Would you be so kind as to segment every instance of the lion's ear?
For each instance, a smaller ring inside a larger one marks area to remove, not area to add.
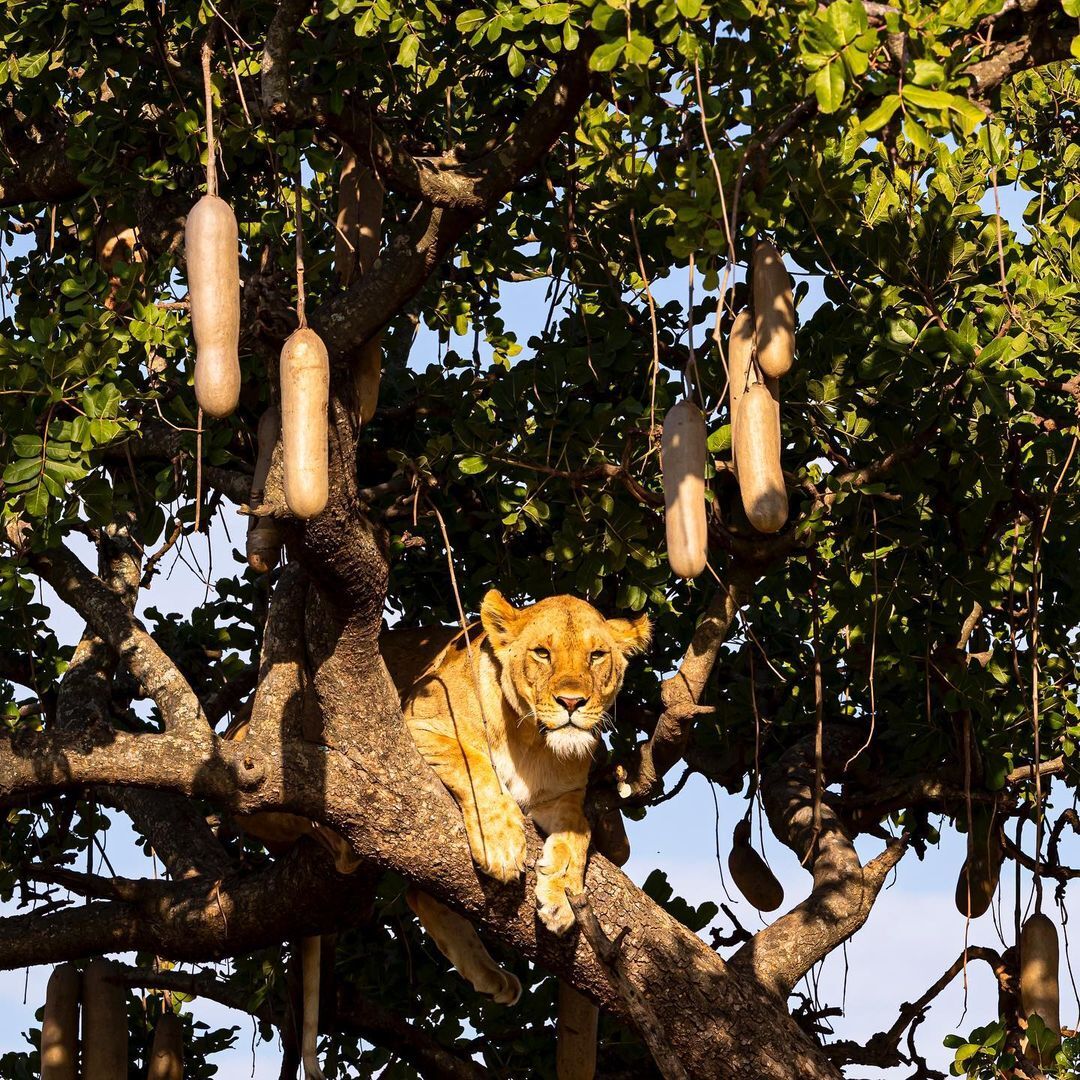
[[[650,643],[652,631],[651,622],[647,614],[643,614],[634,619],[625,619],[619,618],[607,620],[607,627],[615,639],[617,646],[625,657],[644,651]]]
[[[486,592],[481,605],[481,621],[488,638],[496,652],[501,652],[510,646],[519,632],[521,612],[510,604],[498,590],[493,589]]]

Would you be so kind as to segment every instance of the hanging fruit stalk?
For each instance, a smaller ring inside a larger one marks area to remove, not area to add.
[[[733,442],[743,507],[750,524],[759,532],[770,534],[778,532],[786,522],[788,515],[788,500],[780,459],[780,429],[778,400],[765,383],[756,383],[747,390],[739,403],[737,421],[733,435]]]
[[[669,410],[664,421],[662,441],[662,464],[665,499],[665,520],[669,562],[673,573],[683,578],[695,578],[705,569],[707,555],[707,530],[705,496],[706,433],[704,417],[697,405],[684,399]]]
[[[1035,1045],[1029,1035],[1027,1052],[1042,1066],[1050,1065],[1053,1061],[1060,1043],[1059,994],[1059,948],[1056,928],[1047,916],[1037,912],[1026,921],[1021,932],[1020,947],[1020,983],[1021,1011],[1025,1019],[1036,1013],[1051,1036],[1050,1045]]]
[[[273,569],[280,557],[282,541],[280,524],[271,516],[251,516],[248,523],[247,544],[247,560],[252,569],[260,573],[266,573]],[[259,422],[257,440],[258,455],[253,476],[249,505],[253,509],[263,502],[266,479],[272,462],[273,452],[280,433],[280,414],[276,406],[270,406],[264,412]]]
[[[78,1033],[80,982],[79,971],[71,964],[62,964],[54,969],[48,982],[41,1033],[40,1053],[41,1067],[41,1080],[78,1080]]]
[[[115,965],[106,960],[94,960],[87,966],[83,981],[82,1040],[83,1080],[128,1080],[128,1034],[126,992],[122,986],[110,980],[115,971]]]
[[[203,45],[203,58],[207,135],[207,192],[189,213],[185,228],[185,252],[189,291],[189,305],[196,348],[195,391],[198,404],[208,416],[219,418],[230,415],[238,403],[241,379],[238,354],[239,332],[239,266],[237,222],[231,208],[217,196],[215,149],[208,47]]]
[[[769,241],[762,239],[755,245],[752,267],[752,281],[758,366],[765,376],[777,378],[787,374],[793,365],[795,344],[794,327],[794,305],[791,279],[778,252]]]
[[[960,914],[974,919],[984,914],[989,908],[997,887],[1004,853],[997,830],[993,825],[993,813],[977,809],[973,812],[972,837],[972,847],[960,871],[955,892],[955,904]]]
[[[734,883],[742,894],[754,907],[763,912],[773,911],[783,903],[784,891],[772,871],[750,843],[751,829],[749,820],[743,819],[736,824],[733,834],[731,850],[729,854],[728,865]]]
[[[303,996],[302,1042],[302,1060],[306,1080],[325,1080],[318,1060],[317,1049],[318,1026],[320,1003],[321,957],[321,938],[317,936],[303,937],[301,945]]]
[[[147,1076],[147,1080],[183,1080],[183,1028],[180,1018],[173,1011],[169,1010],[162,1013],[155,1026]]]

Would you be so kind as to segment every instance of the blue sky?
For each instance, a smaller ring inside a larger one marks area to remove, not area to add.
[[[956,876],[965,854],[964,838],[951,834],[921,862],[910,852],[876,905],[867,924],[847,947],[828,959],[814,977],[821,1000],[831,1006],[846,1002],[846,1014],[834,1022],[838,1036],[861,1040],[893,1023],[900,1004],[918,997],[960,953],[965,943],[1002,945],[992,911],[968,928],[952,903]],[[715,852],[717,831],[725,860],[733,824],[743,813],[745,802],[719,791],[719,819],[708,782],[695,776],[677,798],[652,810],[642,823],[627,822],[633,851],[626,871],[640,884],[656,866],[664,869],[675,891],[694,904],[725,899]],[[996,988],[986,965],[972,965],[966,997],[960,978],[937,999],[919,1033],[919,1048],[931,1065],[945,1070],[952,1055],[940,1045],[944,1035],[990,1021],[996,1014]],[[142,598],[142,607],[153,605],[163,611],[188,612],[192,596],[202,597],[204,588],[195,563],[206,566],[211,553],[216,576],[230,564],[232,547],[219,524],[208,541],[198,537],[184,562],[177,561]],[[252,1045],[253,1028],[248,1017],[198,1000],[191,1007],[196,1016],[213,1026],[238,1024],[242,1030],[235,1049],[217,1057],[220,1078],[276,1075],[281,1058],[274,1044]],[[0,1051],[19,1048],[43,999],[48,969],[0,973]],[[547,307],[543,300],[544,283],[504,286],[505,319],[523,344],[540,329]],[[810,879],[790,851],[769,838],[765,853],[786,890],[785,910],[808,895]],[[149,867],[133,845],[122,819],[108,834],[107,852],[119,874],[148,874]],[[61,604],[55,604],[55,630],[62,641],[75,641],[82,625]],[[1077,1025],[1080,1004],[1073,999],[1063,962],[1062,1023]],[[1002,191],[1002,213],[1017,225],[1026,198],[1021,193]],[[686,298],[685,272],[657,285],[659,299]],[[425,332],[415,344],[413,362],[422,366],[435,358],[435,336]],[[730,902],[739,918],[751,929],[762,924],[756,912],[732,890]],[[908,1070],[883,1071],[861,1068],[852,1073],[865,1079],[906,1075]],[[812,279],[804,313],[822,300],[820,280]],[[1075,863],[1077,845],[1070,833],[1064,840],[1064,862]],[[234,539],[243,537],[243,520],[231,519],[228,529]],[[864,855],[875,854],[880,842],[859,843]],[[1078,917],[1080,909],[1070,903],[1067,914]],[[992,210],[992,194],[983,205]],[[1025,874],[1024,894],[1031,888]]]

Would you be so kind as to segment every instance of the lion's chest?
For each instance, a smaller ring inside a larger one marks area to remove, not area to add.
[[[494,750],[493,755],[496,771],[505,790],[526,813],[532,807],[549,801],[582,785],[576,771],[568,769],[565,761],[560,762],[541,748],[524,748],[505,745]]]

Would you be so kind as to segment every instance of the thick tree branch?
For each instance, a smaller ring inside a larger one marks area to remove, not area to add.
[[[150,880],[117,883],[114,891],[128,898],[94,902],[48,914],[33,913],[0,919],[0,969],[56,962],[107,952],[145,951],[175,960],[203,961],[215,960],[275,944],[291,936],[317,934],[357,922],[369,909],[372,883],[362,873],[344,879],[334,871],[332,861],[317,845],[302,843],[288,855],[258,872],[230,875],[216,882],[199,879],[177,882]],[[322,898],[319,905],[310,903],[312,895]]]
[[[810,868],[815,882],[809,898],[756,935],[733,957],[733,965],[752,974],[784,1000],[794,985],[810,968],[862,927],[887,876],[906,851],[906,840],[891,841],[882,853],[864,867],[840,819],[826,801],[821,803],[819,821],[815,822],[815,779],[814,736],[808,736],[789,749],[762,779],[761,791],[772,832]],[[823,764],[826,784],[844,768],[846,762],[862,743],[861,733],[849,728],[827,731]]]
[[[184,457],[191,458],[191,434],[164,425],[146,421],[141,427],[138,437],[113,444],[104,452],[106,459],[124,463],[130,455],[133,460],[160,460],[174,462]],[[252,476],[250,471],[230,469],[204,464],[202,472],[203,481],[206,486],[219,491],[232,502],[240,505],[247,504],[250,495]]]
[[[20,153],[18,162],[0,171],[0,208],[36,202],[62,202],[77,196],[85,190],[85,185],[80,182],[77,168],[67,155],[67,138],[62,136],[38,145],[31,145]]]
[[[203,874],[218,877],[227,871],[231,863],[195,803],[173,792],[151,792],[130,787],[118,786],[100,788],[100,800],[128,814],[138,832],[146,838],[175,879]],[[118,654],[88,624],[60,684],[56,721],[61,730],[80,732],[109,727],[113,680],[118,660]],[[137,601],[141,580],[141,549],[130,533],[130,523],[113,523],[103,528],[99,545],[99,581],[114,594],[129,620]]]
[[[261,62],[262,98],[263,109],[268,116],[279,119],[288,113],[290,89],[289,82],[289,58],[302,22],[312,8],[311,0],[279,0],[275,13],[268,28]]]
[[[396,692],[367,640],[346,633],[319,662],[316,683],[325,720],[322,745],[294,741],[278,749],[215,742],[211,753],[176,734],[134,736],[114,732],[100,746],[40,733],[0,747],[0,794],[45,792],[95,782],[148,784],[208,798],[237,813],[280,808],[324,822],[345,838],[361,858],[397,871],[463,913],[502,942],[561,976],[603,1006],[628,1019],[624,1003],[586,943],[564,942],[545,933],[535,917],[533,870],[519,887],[499,888],[475,875],[457,808],[418,756],[400,717]],[[585,884],[590,903],[604,925],[626,927],[620,962],[623,973],[648,999],[676,1053],[695,1078],[759,1076],[760,1080],[836,1079],[836,1074],[769,993],[729,968],[711,949],[660,909],[605,859],[593,856]],[[348,879],[314,880],[307,872],[290,879],[292,856],[272,871],[223,882],[225,918],[218,913],[214,885],[203,880],[176,884],[176,892],[153,904],[95,903],[79,910],[0,923],[0,966],[55,961],[89,953],[137,948],[179,958],[204,959],[246,951],[290,934],[327,932],[349,914],[286,912],[288,897],[345,894]],[[735,1013],[775,1034],[768,1046],[743,1038],[729,1020]],[[529,867],[540,854],[540,839],[531,833]]]
[[[473,187],[476,198],[467,209],[449,209],[428,203],[418,216],[409,234],[399,233],[391,239],[376,264],[343,294],[322,308],[313,323],[323,337],[332,356],[343,356],[372,336],[420,289],[445,253],[505,195],[524,175],[534,168],[559,138],[589,94],[588,51],[583,48],[564,57],[551,78],[514,128],[495,149],[477,161],[461,166],[462,173]]]
[[[367,1040],[392,1051],[403,1061],[413,1066],[423,1075],[444,1078],[448,1080],[488,1080],[492,1075],[491,1071],[476,1062],[454,1053],[426,1031],[396,1015],[372,999],[360,994],[347,985],[339,986],[335,1015],[339,1026],[357,1033]]]
[[[966,68],[973,81],[973,96],[986,97],[1009,79],[1020,72],[1071,58],[1070,45],[1076,26],[1065,21],[1061,26],[1052,27],[1046,14],[1040,13],[1029,16],[1025,10],[1018,10],[1011,15],[1013,36],[999,23],[995,25],[994,41],[984,58]]]

